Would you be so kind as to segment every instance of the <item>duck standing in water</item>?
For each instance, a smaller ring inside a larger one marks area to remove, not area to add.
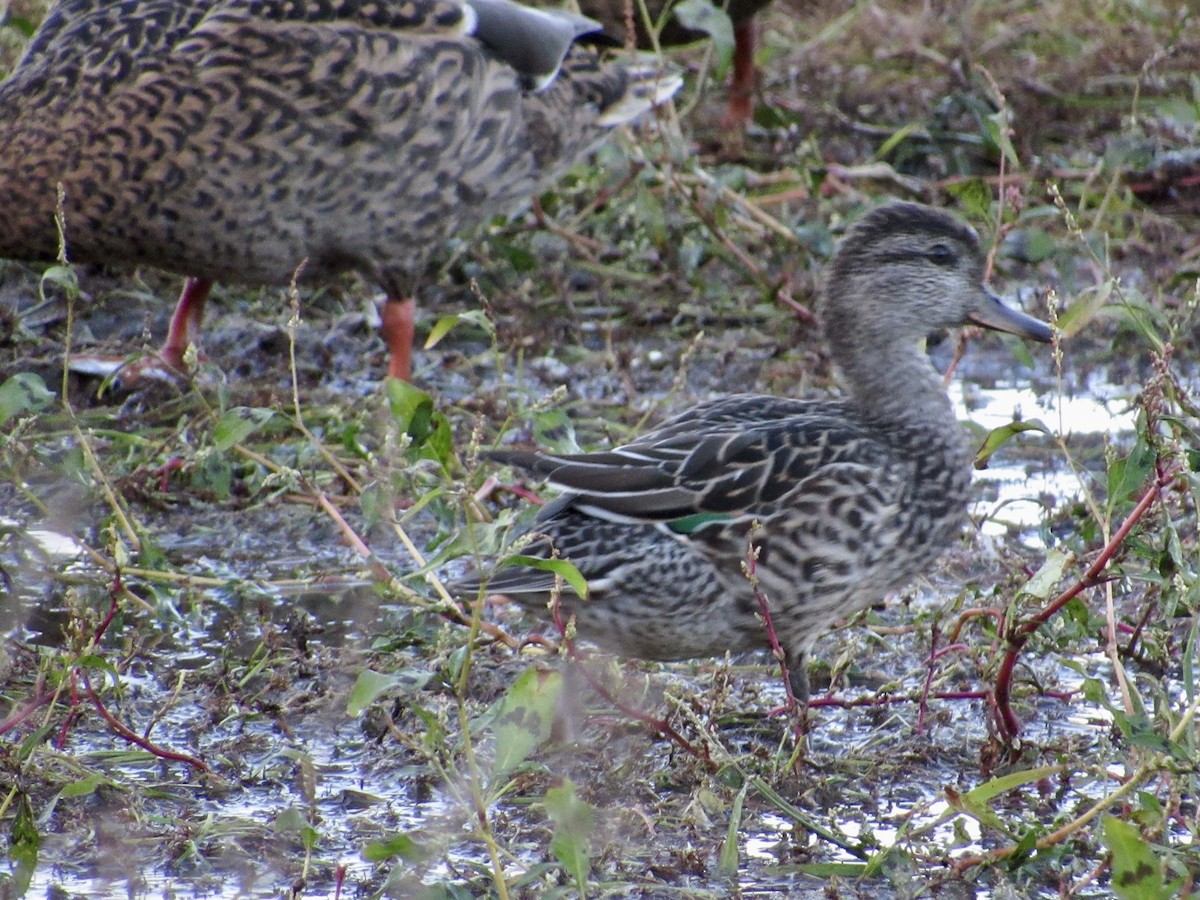
[[[917,576],[958,536],[965,522],[973,453],[940,379],[921,348],[924,337],[936,328],[974,324],[1045,342],[1053,338],[1048,325],[1005,306],[983,283],[984,262],[976,233],[947,213],[914,203],[892,202],[865,214],[841,242],[827,277],[822,318],[828,347],[847,389],[846,399],[795,399],[740,394],[697,405],[629,444],[604,452],[568,455],[516,450],[494,451],[489,458],[537,473],[564,493],[542,510],[534,529],[542,537],[523,553],[569,560],[589,583],[586,600],[564,588],[560,600],[564,615],[574,616],[579,636],[618,654],[662,661],[706,657],[770,646],[759,600],[743,567],[753,546],[755,574],[797,696],[807,697],[805,654],[835,622],[871,605]],[[485,586],[532,609],[544,608],[555,585],[553,573],[514,566],[498,571]]]
[[[152,266],[189,276],[159,355],[168,366],[182,370],[185,350],[198,334],[205,301],[213,281],[286,286],[296,277],[316,283],[353,269],[377,281],[386,293],[382,333],[390,353],[389,376],[410,379],[415,295],[432,257],[449,236],[520,205],[593,147],[609,130],[671,96],[680,80],[629,62],[604,62],[575,40],[599,28],[580,16],[529,9],[509,0],[61,0],[50,12],[0,91],[0,259],[54,260],[63,242],[70,262]]]

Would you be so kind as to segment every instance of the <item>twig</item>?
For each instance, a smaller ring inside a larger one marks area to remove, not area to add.
[[[462,625],[471,625],[472,617],[450,598],[441,582],[436,582],[443,592],[442,604],[433,604],[395,578],[369,547],[322,492],[315,491],[314,496],[320,506],[339,528],[352,547],[367,563],[373,577],[391,589],[401,594],[415,606],[430,608]],[[500,627],[488,622],[481,622],[480,627],[489,637],[511,648],[517,647],[519,642]],[[397,532],[406,541],[409,551],[421,566],[425,565],[423,557],[404,531],[397,523]]]
[[[753,540],[754,536],[763,529],[757,521],[751,525],[747,540],[747,554],[742,563],[743,572],[750,584],[764,622],[764,627],[772,653],[778,663],[784,684],[786,700],[785,708],[787,712],[796,717],[795,732],[798,739],[802,738],[804,725],[799,716],[799,707],[792,686],[787,655],[780,642],[772,619],[767,596],[762,590],[757,571],[759,548],[754,545]]]
[[[936,669],[935,663],[943,656],[951,652],[959,652],[970,648],[964,644],[952,643],[939,649],[937,645],[941,632],[935,627],[932,632],[930,652],[926,662],[926,672],[918,707],[918,717],[915,729],[917,733],[924,733],[925,721],[928,710],[928,701],[932,687]]]
[[[624,714],[646,726],[652,731],[675,744],[688,754],[701,761],[714,772],[715,768],[707,742],[697,747],[680,734],[665,718],[656,717],[627,703],[612,693],[595,676],[585,663],[585,657],[577,648],[571,633],[573,629],[567,621],[563,619],[560,601],[562,589],[561,577],[556,575],[555,584],[549,605],[553,621],[560,634],[562,645],[568,658],[578,669],[590,686],[601,698]]]
[[[1151,485],[1147,488],[1130,514],[1100,552],[1093,562],[1078,580],[1035,615],[1014,626],[1006,636],[1008,646],[1002,660],[993,691],[997,727],[1003,740],[1010,742],[1020,733],[1020,721],[1011,708],[1011,688],[1016,665],[1022,649],[1033,634],[1069,602],[1085,590],[1102,582],[1104,570],[1121,547],[1132,530],[1177,473],[1173,468],[1162,467]]]
[[[1044,850],[1062,842],[1085,826],[1114,804],[1139,788],[1163,764],[1156,760],[1143,764],[1123,783],[1109,795],[1098,800],[1083,814],[1046,836],[1036,841],[1032,848],[1019,844],[1001,848],[986,853],[969,856],[954,863],[953,868],[958,874],[976,866],[1009,858],[1019,852],[1026,853],[1031,850]],[[1176,743],[1189,731],[1200,707],[1200,697],[1196,697],[1184,711],[1175,727],[1167,737],[1168,743]],[[1170,758],[1168,754],[1162,753],[1159,758]]]
[[[0,736],[20,725],[55,697],[57,692],[49,692],[44,690],[44,679],[40,679],[35,686],[34,697],[21,709],[0,722]]]
[[[688,190],[678,176],[671,176],[672,183],[683,197],[709,232],[721,245],[763,288],[769,289],[776,298],[780,298],[783,293],[779,284],[775,281],[740,247],[732,241],[697,199],[692,190]],[[808,323],[816,322],[813,313],[793,301],[787,304],[794,310],[799,318]]]
[[[676,175],[678,182],[685,183],[694,180],[720,195],[723,199],[777,236],[794,245],[798,245],[800,240],[795,231],[773,216],[761,209],[759,203],[777,203],[783,200],[808,200],[811,195],[807,188],[803,188],[781,194],[773,194],[760,198],[752,198],[743,195],[717,180],[708,172],[698,169],[689,175]],[[799,177],[792,177],[787,180],[791,183],[799,181]]]
[[[93,688],[85,671],[79,671],[85,690],[96,709],[113,730],[121,737],[160,758],[185,763],[207,774],[211,774],[211,769],[201,760],[187,754],[167,750],[138,735],[114,717],[106,707]]]

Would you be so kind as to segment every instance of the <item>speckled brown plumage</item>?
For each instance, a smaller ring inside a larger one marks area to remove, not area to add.
[[[564,589],[560,602],[576,618],[579,635],[623,655],[667,660],[711,656],[768,646],[758,601],[743,568],[752,544],[757,550],[757,576],[798,692],[805,691],[803,655],[836,620],[852,615],[918,575],[954,540],[963,525],[971,475],[971,452],[939,377],[919,347],[930,329],[975,323],[1046,342],[1052,335],[1047,325],[1004,307],[982,284],[983,259],[975,233],[944,212],[909,203],[893,203],[868,213],[842,241],[828,276],[823,322],[832,357],[844,376],[849,397],[837,400],[738,395],[700,404],[621,448],[570,456],[534,451],[496,451],[491,458],[536,472],[565,492],[540,513],[534,531],[545,536],[521,552],[562,557],[575,565],[590,585],[586,601]],[[514,566],[495,573],[487,587],[534,609],[544,608],[554,583],[551,573]]]
[[[474,36],[461,33],[476,17],[458,0],[63,0],[53,8],[13,73],[0,87],[0,206],[7,220],[0,234],[0,258],[53,259],[60,243],[54,217],[60,185],[68,257],[73,261],[156,266],[206,282],[287,285],[299,270],[302,281],[318,281],[354,269],[378,282],[395,304],[412,298],[431,258],[449,235],[521,203],[594,145],[618,118],[613,109],[642,109],[674,90],[621,63],[601,63],[591,51],[563,41],[563,68],[544,91],[529,92],[527,78]]]

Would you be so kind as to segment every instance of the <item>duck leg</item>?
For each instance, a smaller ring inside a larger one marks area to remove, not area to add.
[[[409,382],[411,378],[415,315],[415,301],[411,298],[398,298],[388,297],[384,304],[381,315],[382,321],[381,332],[390,355],[388,371],[388,376]]]
[[[786,653],[786,662],[788,673],[788,685],[794,705],[789,711],[794,714],[793,731],[797,740],[803,742],[805,736],[810,730],[809,710],[810,690],[810,682],[808,672],[808,654],[803,651],[794,651]]]
[[[735,44],[730,85],[729,99],[722,120],[722,128],[735,129],[740,133],[745,130],[752,120],[754,94],[756,83],[756,72],[754,62],[756,43],[756,28],[754,19],[750,18],[734,26]]]
[[[85,374],[110,378],[127,390],[144,378],[156,380],[175,380],[187,374],[185,355],[189,345],[198,342],[205,304],[213,283],[208,279],[188,278],[185,284],[169,325],[167,337],[158,352],[126,364],[124,360],[85,353],[72,353],[69,360],[70,370]]]
[[[158,354],[162,361],[181,372],[186,372],[184,357],[189,344],[198,343],[204,309],[213,282],[207,279],[187,278],[169,325],[167,336]]]
[[[810,698],[810,683],[808,673],[808,662],[806,653],[787,653],[788,682],[793,698],[801,709],[806,709]]]

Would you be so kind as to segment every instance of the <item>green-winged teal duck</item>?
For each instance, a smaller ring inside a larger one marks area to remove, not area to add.
[[[414,295],[430,260],[447,236],[518,206],[598,142],[607,131],[673,94],[680,80],[632,62],[604,62],[576,41],[599,26],[578,16],[530,9],[507,0],[60,0],[50,11],[13,72],[0,86],[0,259],[53,260],[61,242],[55,214],[61,212],[67,257],[73,262],[152,266],[189,276],[160,355],[177,369],[197,331],[212,281],[273,285],[322,280],[351,269],[377,281],[386,293],[382,331],[390,353],[389,375],[410,377]]]
[[[924,336],[941,327],[975,324],[1040,341],[1052,340],[1049,326],[1003,305],[983,283],[984,261],[975,232],[944,211],[895,201],[865,214],[842,241],[828,273],[822,317],[828,347],[845,383],[846,399],[794,399],[755,395],[732,396],[695,406],[633,442],[609,451],[571,455],[515,450],[495,451],[490,458],[540,474],[564,493],[543,509],[534,528],[545,537],[522,552],[549,557],[552,550],[575,565],[590,585],[586,601],[564,589],[561,607],[576,618],[578,634],[618,654],[664,661],[709,656],[769,646],[759,603],[743,569],[750,543],[757,549],[757,577],[797,692],[807,694],[804,655],[831,624],[868,606],[923,572],[964,526],[973,454],[942,383],[922,349]],[[487,587],[532,609],[545,606],[555,578],[545,571],[513,566],[495,573]]]

